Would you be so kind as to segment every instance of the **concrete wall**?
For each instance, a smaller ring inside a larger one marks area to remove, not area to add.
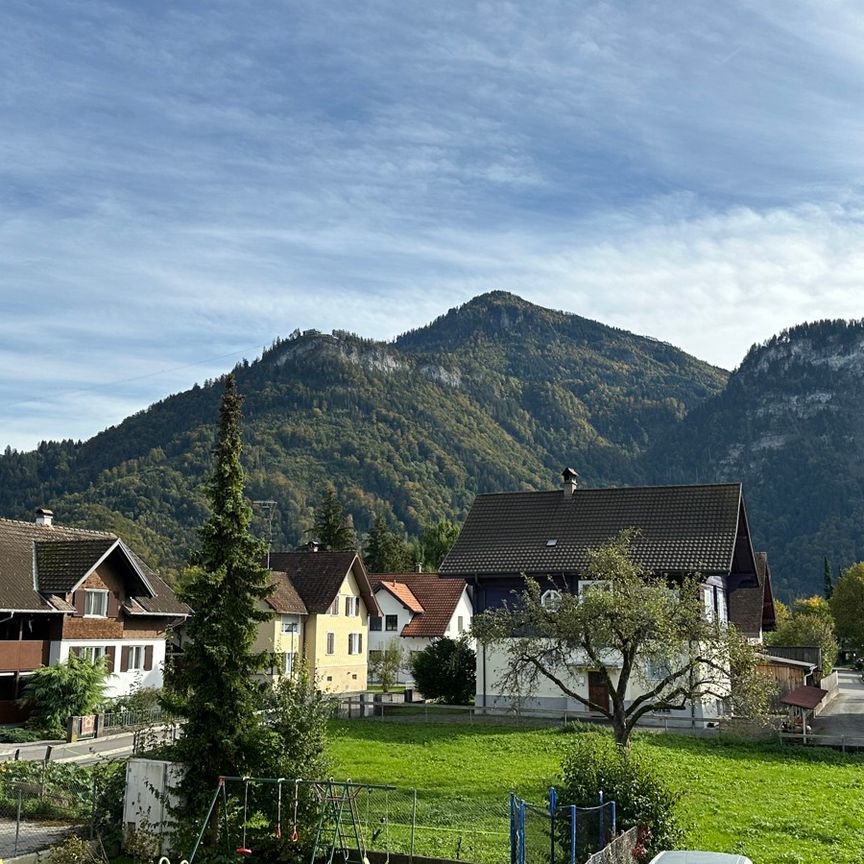
[[[163,836],[163,845],[159,853],[171,855],[172,851],[167,845],[170,840],[170,832],[159,830],[175,823],[170,809],[179,803],[178,788],[183,776],[182,766],[168,761],[131,758],[127,763],[123,816],[124,833],[129,834],[141,825]]]

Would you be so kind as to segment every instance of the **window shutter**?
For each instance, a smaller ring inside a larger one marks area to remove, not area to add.
[[[118,592],[109,591],[107,603],[107,617],[111,618],[115,618],[119,617],[120,603]]]
[[[362,632],[357,635],[357,653],[362,655],[363,647],[363,641]]]
[[[121,660],[120,671],[124,672],[128,671],[129,667],[130,653],[130,646],[123,646],[121,649]]]
[[[152,670],[153,666],[153,655],[154,649],[152,645],[147,645],[144,650],[144,670],[147,671]]]
[[[85,615],[85,599],[86,597],[84,589],[80,589],[74,593],[74,604],[76,611],[76,615],[81,616]]]
[[[105,653],[106,663],[106,668],[109,674],[114,672],[116,655],[116,646],[108,646]]]

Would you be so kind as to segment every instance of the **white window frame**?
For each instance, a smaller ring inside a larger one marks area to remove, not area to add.
[[[340,608],[340,597],[338,594],[334,599],[330,606],[328,610],[328,614],[332,616],[338,616]]]
[[[107,656],[107,647],[103,645],[88,645],[86,646],[82,646],[79,650],[79,656],[83,659],[87,659],[89,662],[94,663]]]
[[[127,671],[143,671],[145,663],[145,646],[141,645],[130,645],[129,649]]]
[[[290,615],[281,615],[281,634],[296,634],[299,629],[299,625],[297,621],[292,619]]]
[[[296,652],[284,652],[284,660],[283,675],[289,676],[293,674],[295,661]]]
[[[86,588],[84,591],[84,617],[101,618],[107,617],[108,601],[108,595],[109,593],[107,589],[94,589]],[[93,604],[91,601],[95,600],[98,595],[101,599],[100,607],[105,610],[101,612],[88,611]]]
[[[556,611],[560,606],[562,598],[562,592],[556,589],[548,589],[541,594],[540,602],[542,607],[548,611]]]
[[[587,591],[597,589],[606,590],[610,590],[611,586],[611,582],[608,580],[579,580],[578,585],[578,592],[580,597],[584,595]]]
[[[464,623],[464,616],[457,616],[457,632],[460,634],[465,632]]]
[[[358,655],[362,653],[362,633],[350,633],[348,637],[348,654],[352,656]]]

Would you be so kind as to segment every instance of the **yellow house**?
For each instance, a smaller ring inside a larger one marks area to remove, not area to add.
[[[304,659],[321,688],[336,693],[363,691],[367,688],[368,634],[369,615],[381,615],[362,560],[355,552],[298,551],[270,553],[274,590],[266,603],[272,614],[269,620],[260,624],[256,644],[257,650],[271,652],[276,658],[269,677],[275,682],[281,676],[291,674],[300,659]]]

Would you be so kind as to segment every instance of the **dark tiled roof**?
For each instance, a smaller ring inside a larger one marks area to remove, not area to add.
[[[640,565],[653,572],[728,572],[732,561],[741,503],[741,484],[576,489],[571,496],[559,491],[478,495],[455,544],[438,571],[448,576],[565,572],[579,572],[586,566],[586,550],[603,545],[624,529],[635,528],[639,533],[633,543],[633,556]]]
[[[818,706],[828,694],[827,690],[821,688],[810,686],[801,686],[789,692],[778,700],[783,704],[799,707],[807,710],[811,710]]]
[[[400,574],[376,574],[372,576],[373,588],[393,582],[404,585],[422,606],[422,612],[415,613],[403,629],[401,636],[432,638],[444,636],[448,625],[465,588],[464,579],[449,578],[445,579],[434,573],[419,573],[413,572]]]
[[[40,589],[46,594],[66,594],[118,539],[115,534],[60,526],[40,526],[33,523],[0,519],[0,609],[24,611],[68,611],[68,605],[62,597],[47,598],[33,585],[37,573],[47,586]],[[125,553],[137,564],[153,591],[155,596],[145,596],[144,586],[136,597],[145,612],[175,616],[189,614],[189,608],[177,599],[170,587],[121,542],[111,555]],[[63,561],[70,563],[71,572],[63,573]]]
[[[105,554],[118,541],[113,537],[102,537],[98,539],[78,538],[74,540],[41,540],[35,542],[36,582],[39,592],[63,594],[73,591],[75,587],[96,565]]]
[[[278,571],[272,571],[274,589],[266,601],[273,610],[281,614],[307,614],[306,606],[286,573]]]
[[[291,552],[272,552],[269,557],[270,565],[273,570],[283,572],[291,582],[309,614],[325,613],[338,593],[344,579],[356,560],[358,564],[360,591],[367,609],[372,614],[378,614],[378,608],[370,587],[368,576],[360,558],[355,552],[293,551]]]
[[[756,572],[758,584],[754,586],[737,587],[729,592],[729,618],[741,632],[748,636],[757,637],[765,630],[774,629],[775,625],[770,569],[766,553],[760,552],[755,555]]]

